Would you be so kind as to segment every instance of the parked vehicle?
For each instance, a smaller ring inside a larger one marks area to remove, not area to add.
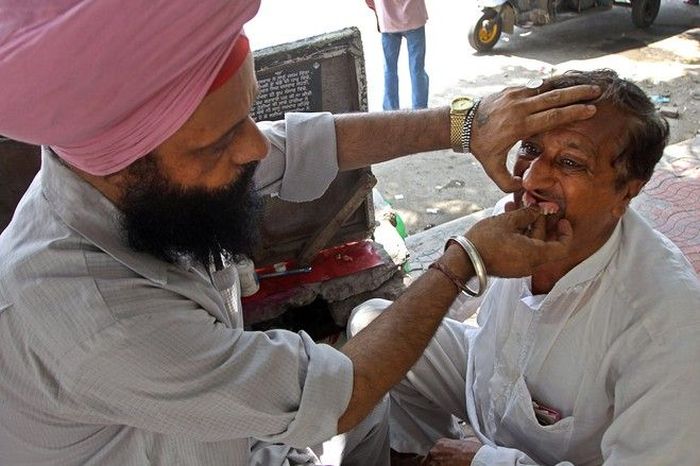
[[[477,51],[484,52],[493,48],[499,40],[503,32],[510,34],[514,33],[514,26],[524,27],[541,26],[580,16],[609,10],[614,6],[621,6],[631,8],[632,21],[638,28],[648,28],[658,15],[661,0],[480,0],[478,5],[482,13],[478,20],[471,26],[468,39],[471,46]]]

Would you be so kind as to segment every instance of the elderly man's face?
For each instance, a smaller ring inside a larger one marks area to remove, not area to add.
[[[557,219],[567,218],[573,227],[578,259],[583,259],[602,246],[612,232],[618,220],[624,213],[631,198],[637,194],[643,183],[638,180],[630,180],[621,187],[616,187],[617,171],[612,162],[620,154],[626,131],[627,117],[609,105],[600,105],[595,116],[591,119],[578,122],[523,140],[519,150],[514,172],[523,177],[523,191],[516,194],[516,204],[523,205],[539,204],[543,211],[549,212],[548,229],[554,233]]]

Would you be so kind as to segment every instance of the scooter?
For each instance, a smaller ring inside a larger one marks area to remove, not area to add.
[[[478,6],[482,13],[478,20],[470,27],[468,39],[470,46],[479,52],[486,52],[493,48],[499,40],[503,32],[510,34],[514,33],[514,26],[522,27],[541,26],[573,18],[581,15],[609,10],[613,5],[631,8],[632,21],[635,26],[644,29],[649,27],[658,15],[661,0],[480,0]]]

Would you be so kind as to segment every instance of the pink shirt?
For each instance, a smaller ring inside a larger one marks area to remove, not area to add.
[[[426,24],[428,17],[425,4],[425,0],[374,0],[379,26],[381,32],[402,32],[420,28]]]

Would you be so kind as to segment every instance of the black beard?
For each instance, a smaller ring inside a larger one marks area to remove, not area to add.
[[[122,224],[129,246],[136,251],[145,252],[171,263],[183,258],[196,261],[208,268],[222,256],[229,258],[237,254],[252,255],[259,238],[258,220],[262,204],[260,197],[254,192],[252,180],[257,162],[247,164],[239,178],[227,186],[213,191],[202,188],[185,188],[170,182],[159,166],[156,159],[149,154],[129,167],[125,193],[120,203],[122,214]]]

